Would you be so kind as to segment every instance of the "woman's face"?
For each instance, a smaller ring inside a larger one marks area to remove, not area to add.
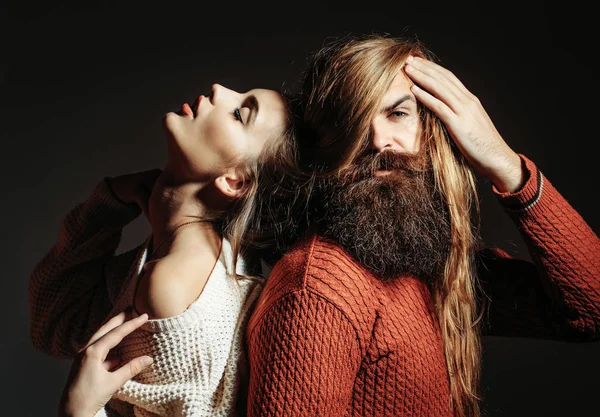
[[[241,94],[215,83],[209,96],[200,95],[191,106],[185,103],[180,112],[171,112],[166,114],[163,121],[168,140],[168,161],[165,169],[169,169],[183,179],[193,181],[214,179],[228,170],[237,166],[244,160],[258,157],[267,141],[283,133],[286,125],[286,107],[282,97],[276,90],[256,89]]]

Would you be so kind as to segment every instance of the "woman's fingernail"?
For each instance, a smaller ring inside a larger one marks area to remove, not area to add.
[[[142,358],[142,364],[143,366],[147,366],[153,363],[153,358],[147,356]]]
[[[409,55],[407,59],[408,62],[412,62],[414,59],[415,58],[411,55]]]

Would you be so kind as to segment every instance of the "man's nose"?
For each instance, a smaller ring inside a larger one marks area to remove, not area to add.
[[[371,130],[372,128],[372,135],[371,144],[372,148],[378,152],[382,152],[388,150],[393,150],[394,146],[394,142],[392,137],[377,123],[372,123]]]

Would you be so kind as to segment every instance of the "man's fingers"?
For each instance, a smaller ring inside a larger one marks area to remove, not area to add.
[[[118,385],[117,389],[123,385],[126,382],[137,375],[153,362],[152,358],[148,356],[143,356],[133,359],[125,364],[117,370],[111,373],[115,377],[115,381]]]
[[[447,82],[452,84],[454,87],[467,96],[471,94],[461,81],[456,76],[456,75],[446,68],[430,60],[418,57],[414,57],[409,64],[416,65],[421,71],[437,78],[443,79]]]
[[[453,116],[455,115],[452,109],[450,108],[443,102],[432,95],[415,84],[411,88],[411,90],[415,96],[417,100],[424,104],[428,108],[434,112],[447,127],[451,121]]]
[[[423,66],[412,65],[414,61],[406,64],[404,68],[406,73],[414,83],[437,98],[439,100],[445,104],[455,112],[457,111],[461,104],[461,100],[457,94],[459,92],[448,83],[436,78],[436,74],[422,72]]]

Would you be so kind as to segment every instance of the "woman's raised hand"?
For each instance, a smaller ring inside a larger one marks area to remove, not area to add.
[[[146,217],[148,217],[148,204],[155,182],[163,171],[160,169],[152,169],[146,171],[131,173],[113,177],[107,179],[109,187],[117,199],[126,204],[134,204],[138,206]]]

